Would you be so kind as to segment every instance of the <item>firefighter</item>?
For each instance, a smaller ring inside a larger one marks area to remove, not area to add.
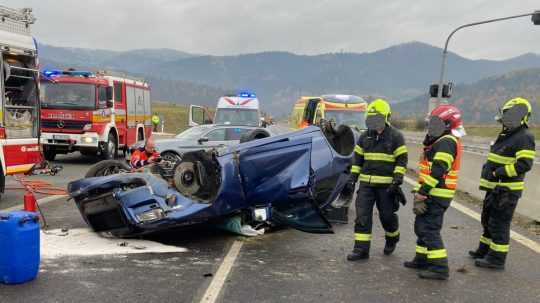
[[[154,132],[158,132],[158,127],[161,121],[160,122],[160,117],[158,115],[154,114],[151,118],[151,121],[153,125],[153,130]]]
[[[531,114],[531,104],[524,98],[514,98],[505,103],[496,118],[502,125],[502,130],[495,141],[491,146],[486,163],[483,165],[480,182],[480,189],[486,192],[482,210],[481,221],[483,231],[477,250],[468,252],[475,259],[475,265],[480,267],[504,270],[507,255],[509,250],[510,226],[515,208],[524,188],[524,181],[525,175],[532,167],[535,157],[535,139],[528,129],[528,121]]]
[[[444,214],[454,196],[456,187],[462,149],[460,139],[465,134],[460,111],[453,105],[443,104],[435,108],[430,114],[426,136],[423,143],[423,152],[419,165],[419,172],[418,183],[414,189],[414,202],[413,211],[415,215],[414,230],[417,237],[416,254],[413,260],[404,263],[404,267],[418,269],[420,278],[446,280],[449,274],[447,255],[440,233],[442,227]]]
[[[146,140],[144,147],[137,148],[131,155],[130,162],[131,166],[135,169],[139,169],[149,164],[158,162],[161,160],[159,152],[156,150],[154,141],[152,137],[151,137]]]
[[[354,149],[355,153],[354,160],[351,170],[351,179],[346,186],[354,190],[356,181],[360,182],[356,200],[356,216],[354,231],[354,249],[346,258],[350,261],[354,261],[369,258],[370,245],[372,237],[372,226],[373,208],[375,204],[379,212],[379,217],[385,232],[386,243],[383,251],[386,256],[393,253],[400,236],[398,217],[396,213],[399,207],[395,205],[395,193],[402,183],[408,160],[407,151],[403,135],[396,129],[390,125],[391,108],[385,100],[377,99],[369,104],[366,113],[366,123],[368,130],[361,135]]]

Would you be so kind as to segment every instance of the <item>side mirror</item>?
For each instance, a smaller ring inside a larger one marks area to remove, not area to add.
[[[205,142],[208,142],[209,140],[210,139],[206,137],[202,137],[198,139],[198,143],[201,144]]]
[[[106,89],[106,96],[107,100],[113,100],[113,87],[109,86],[107,86]],[[107,105],[109,104],[108,102]]]

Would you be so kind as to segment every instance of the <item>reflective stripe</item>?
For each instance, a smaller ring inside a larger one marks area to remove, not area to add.
[[[393,177],[384,176],[380,176],[370,175],[360,174],[358,180],[362,182],[377,184],[391,184],[393,180]]]
[[[394,155],[391,155],[383,153],[364,153],[364,158],[367,160],[377,161],[394,162],[395,160],[395,159]]]
[[[388,237],[396,237],[400,235],[400,234],[399,230],[394,231],[396,232],[387,232],[384,234]]]
[[[431,196],[443,198],[453,198],[456,190],[437,188],[433,188],[429,191],[429,195]]]
[[[406,172],[406,168],[402,166],[396,166],[394,169],[394,173],[405,174]]]
[[[507,164],[511,164],[515,163],[516,159],[514,157],[510,157],[498,155],[494,153],[489,153],[488,156],[487,160],[498,164],[506,165]]]
[[[428,252],[428,251],[427,247],[416,245],[416,253],[421,254],[427,254]]]
[[[458,139],[451,135],[446,135],[437,140],[438,141],[444,138],[448,138],[452,140],[457,144],[458,143]]]
[[[532,159],[534,160],[536,153],[536,151],[534,150],[521,150],[516,153],[516,157],[517,159],[522,158],[527,158]]]
[[[445,162],[447,165],[448,169],[451,168],[454,158],[451,154],[443,152],[437,152],[434,157],[433,160],[439,160]]]
[[[426,257],[429,259],[436,259],[447,258],[447,253],[446,249],[441,249],[437,250],[432,250],[427,252],[428,256]]]
[[[508,189],[512,190],[523,190],[524,188],[524,183],[523,181],[517,182],[492,182],[482,178],[481,180],[480,178],[480,186],[483,187],[490,189],[494,189],[497,186],[510,188]]]
[[[397,157],[408,152],[407,149],[406,145],[403,145],[395,149],[393,153],[394,157]]]
[[[372,234],[356,233],[355,234],[355,240],[358,241],[371,241],[372,236],[370,235]]]
[[[436,187],[439,182],[438,180],[429,175],[427,175],[423,177],[425,184],[426,184],[431,187]]]
[[[363,155],[364,153],[363,149],[358,145],[355,145],[354,150],[358,155]]]
[[[491,244],[491,239],[487,238],[483,236],[480,237],[480,242],[484,244],[489,245]]]
[[[509,245],[507,244],[505,245],[501,244],[497,244],[493,242],[491,242],[490,245],[490,249],[494,251],[499,252],[505,253],[509,251]]]
[[[352,165],[351,169],[351,173],[355,173],[358,174],[360,173],[360,168],[361,170],[360,166],[354,165]]]
[[[517,172],[516,172],[514,164],[504,165],[505,171],[508,177],[513,177],[517,176]]]

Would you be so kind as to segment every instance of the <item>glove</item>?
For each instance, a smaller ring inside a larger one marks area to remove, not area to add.
[[[427,198],[428,197],[417,194],[415,194],[414,199],[413,209],[413,213],[418,216],[424,214],[427,210],[427,202],[426,204]]]

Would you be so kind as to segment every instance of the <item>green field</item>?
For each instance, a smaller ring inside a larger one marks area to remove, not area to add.
[[[185,105],[169,103],[160,101],[152,101],[152,112],[162,117],[164,124],[164,131],[168,133],[172,133],[177,134],[188,128],[188,111],[189,107]]]

